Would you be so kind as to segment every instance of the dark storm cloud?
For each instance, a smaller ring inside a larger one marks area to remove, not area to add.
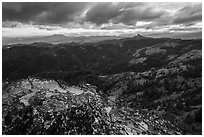
[[[74,3],[69,2],[65,3],[59,2],[54,3],[36,2],[27,2],[9,3],[3,2],[2,15],[3,22],[10,21],[24,23],[43,24],[47,25],[48,24],[53,25],[51,24],[61,25],[65,23],[73,22],[77,22],[82,24],[85,22],[89,22],[93,24],[100,25],[108,23],[118,24],[122,23],[128,26],[135,25],[139,21],[150,21],[154,22],[154,26],[148,26],[153,27],[157,25],[179,24],[183,24],[188,25],[202,20],[202,7],[200,3],[196,4],[189,4],[177,11],[176,15],[170,16],[168,10],[159,6],[155,4],[151,5],[153,3],[134,3],[130,2],[126,3],[122,2],[123,3],[78,3],[80,2]],[[84,11],[87,11],[83,17],[81,16]]]
[[[160,18],[166,12],[161,10],[157,10],[151,7],[146,7],[146,4],[142,3],[121,3],[117,4],[109,3],[99,3],[88,11],[86,15],[86,20],[96,24],[99,25],[104,24],[102,23],[107,23],[110,21],[112,21],[114,23],[123,23],[127,25],[133,25],[135,24],[137,20],[152,20],[156,18]]]
[[[86,15],[86,20],[96,24],[99,25],[105,23],[107,23],[109,20],[118,16],[120,11],[119,10],[117,6],[113,5],[110,3],[100,3],[98,4],[89,10]]]
[[[190,5],[186,6],[180,10],[178,12],[173,22],[173,23],[178,24],[186,24],[199,21],[202,21],[202,4],[198,4],[194,5]]]
[[[22,22],[26,23],[31,22],[39,24],[58,24],[66,22],[70,22],[73,21],[75,16],[80,13],[84,10],[87,4],[87,3],[43,3],[34,2],[36,3],[32,3],[28,2],[30,3],[3,3],[3,6],[2,11],[3,15],[2,17],[3,21],[15,21]]]
[[[183,24],[188,23],[199,21],[203,20],[202,19],[202,14],[198,14],[194,15],[186,17],[180,17],[175,19],[174,22],[176,24],[182,24],[185,23]]]
[[[44,10],[45,10],[47,4],[45,3],[3,3],[2,13],[3,15],[2,17],[3,21],[20,21],[24,22],[32,20],[32,18],[39,14]]]

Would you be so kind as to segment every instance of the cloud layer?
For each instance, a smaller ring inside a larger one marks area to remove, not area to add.
[[[29,23],[27,22],[32,22],[38,24],[60,24],[62,23],[74,21],[74,18],[79,15],[80,15],[82,11],[86,8],[86,3],[47,3],[41,2],[43,3],[37,3],[39,2],[34,3],[30,2],[32,3],[3,3],[3,11],[2,9],[3,17],[3,21],[15,21]]]
[[[128,29],[147,33],[151,31],[151,33],[156,32],[162,32],[166,31],[173,32],[177,31],[181,32],[196,32],[201,31],[202,23],[202,3],[135,3],[126,2],[118,3],[82,3],[78,2],[74,3],[69,2],[65,3],[62,2],[58,3],[51,3],[37,2],[33,3],[31,2],[27,3],[23,2],[19,3],[8,3],[4,2],[2,8],[3,31],[3,35],[11,33],[11,31],[17,29],[22,30],[26,27],[44,30],[49,31],[55,31],[59,29],[67,29],[67,31],[71,29],[106,30],[121,30]]]

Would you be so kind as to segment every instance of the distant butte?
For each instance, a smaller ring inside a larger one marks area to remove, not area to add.
[[[142,39],[147,38],[139,34],[138,35],[133,37],[133,38],[138,39]]]
[[[137,37],[144,37],[142,35],[138,34]]]

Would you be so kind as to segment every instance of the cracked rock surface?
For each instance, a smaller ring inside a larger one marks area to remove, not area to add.
[[[84,84],[77,86],[70,86],[63,82],[63,84],[58,82],[59,81],[34,78],[30,78],[12,82],[5,82],[3,85],[3,134],[32,134],[45,135],[52,134],[50,135],[78,134],[76,135],[85,134],[116,134],[121,135],[128,134],[126,135],[149,134],[181,134],[174,125],[167,121],[163,120],[152,114],[141,112],[141,111],[123,107],[119,107],[113,98],[108,98],[102,94],[96,93],[96,87],[89,84]]]

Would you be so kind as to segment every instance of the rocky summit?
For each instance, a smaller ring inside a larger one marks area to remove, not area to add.
[[[71,134],[71,135],[78,134],[105,134],[127,135],[150,134],[181,134],[181,132],[170,122],[160,118],[153,114],[144,112],[126,107],[117,106],[118,101],[115,100],[116,96],[107,97],[104,95],[96,92],[96,87],[85,83],[78,86],[68,86],[65,82],[35,78],[28,77],[30,78],[10,83],[5,83],[3,86],[3,134],[34,134],[43,135],[54,134],[58,135]]]

